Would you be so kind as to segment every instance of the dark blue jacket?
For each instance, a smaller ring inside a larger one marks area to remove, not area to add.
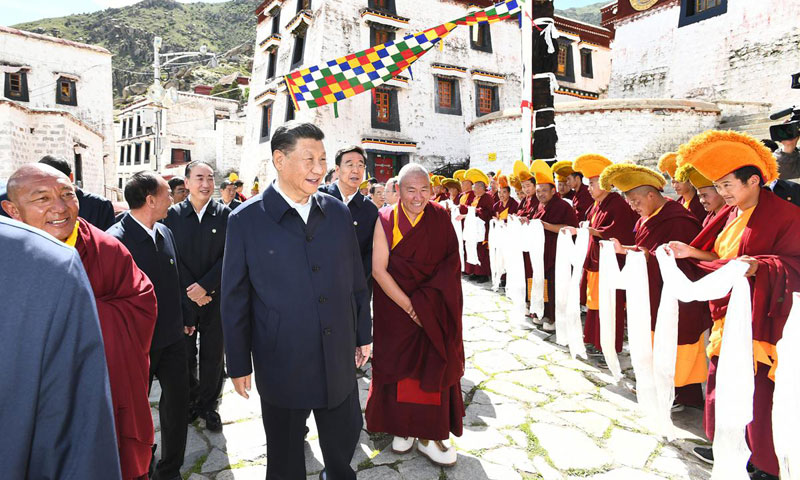
[[[375,225],[378,217],[378,208],[373,204],[371,200],[363,196],[359,191],[355,195],[347,205],[351,214],[359,245],[363,268],[367,279],[371,284],[372,272],[372,259],[373,237]],[[337,184],[333,183],[328,185],[323,185],[319,187],[319,191],[326,193],[343,202],[343,198]]]
[[[154,225],[157,235],[157,243],[154,243],[152,238],[130,214],[126,213],[120,221],[112,226],[107,232],[127,247],[137,265],[148,277],[154,285],[158,308],[158,315],[151,344],[151,352],[168,346],[184,338],[183,327],[184,327],[181,304],[183,291],[179,278],[178,266],[179,258],[172,233],[165,225],[158,223]]]
[[[328,195],[318,193],[309,198],[312,206],[307,225],[271,184],[263,193],[248,200],[229,217],[222,283],[222,317],[228,373],[232,379],[251,374],[251,355],[259,394],[268,404],[283,408],[306,409],[339,406],[356,386],[355,347],[371,343],[371,317],[368,293],[350,213],[343,203]]]
[[[103,342],[93,293],[77,251],[41,232],[9,219],[0,218],[0,270],[4,280],[0,295],[0,364],[4,366],[0,371],[0,448],[3,477],[11,479],[58,479],[69,478],[93,480],[120,479],[121,473]]]
[[[113,225],[115,220],[113,205],[109,200],[76,187],[76,196],[79,202],[79,217],[83,218],[93,225],[101,230],[105,231]]]

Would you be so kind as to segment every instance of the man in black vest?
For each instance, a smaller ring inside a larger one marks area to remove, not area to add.
[[[215,190],[214,172],[211,166],[201,160],[187,164],[185,171],[185,182],[190,194],[185,201],[170,208],[165,223],[173,233],[179,254],[179,272],[183,295],[183,310],[184,324],[189,328],[187,337],[191,388],[189,422],[194,421],[198,416],[206,420],[206,428],[212,431],[221,431],[222,425],[217,409],[217,401],[222,389],[224,353],[220,312],[220,288],[227,222],[230,209],[211,198]],[[199,332],[199,375],[198,379],[197,342]]]
[[[162,390],[159,407],[162,453],[152,479],[157,480],[180,480],[180,469],[183,463],[187,436],[187,419],[189,404],[189,377],[184,325],[181,306],[182,291],[178,269],[178,254],[171,231],[159,221],[165,218],[172,203],[169,186],[163,178],[150,171],[144,171],[133,175],[126,185],[124,193],[131,210],[106,232],[122,242],[129,250],[137,265],[148,277],[154,285],[158,308],[158,315],[150,350],[150,386],[154,376],[158,378]]]
[[[366,167],[366,155],[363,149],[357,146],[348,146],[338,151],[335,156],[336,172],[338,176],[338,180],[332,184],[320,186],[319,191],[329,194],[342,201],[349,207],[360,248],[363,269],[370,286],[372,277],[372,246],[374,229],[378,216],[378,208],[367,198],[358,191],[363,180]]]
[[[255,371],[267,441],[267,479],[306,479],[303,436],[308,415],[313,410],[325,465],[320,478],[332,480],[355,480],[356,476],[350,465],[363,423],[356,381],[356,368],[364,365],[370,356],[372,339],[369,297],[350,211],[340,201],[316,191],[326,172],[324,133],[313,124],[291,121],[278,128],[271,139],[273,161],[279,177],[262,194],[247,201],[230,216],[223,272],[222,303],[228,372],[238,393],[247,399],[251,384],[251,372]]]

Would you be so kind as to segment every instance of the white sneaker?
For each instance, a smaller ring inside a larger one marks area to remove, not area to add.
[[[415,439],[414,437],[402,437],[394,436],[392,443],[392,451],[397,454],[404,454],[409,452],[413,448]]]
[[[555,324],[554,322],[550,322],[545,316],[544,322],[543,320],[542,330],[546,332],[554,332],[556,331]]]
[[[455,465],[457,460],[457,454],[455,450],[452,446],[446,446],[443,441],[433,441],[420,439],[417,446],[419,452],[426,457],[433,463],[439,466],[447,467],[451,467]]]
[[[537,317],[539,316],[535,316],[531,317],[531,320],[534,325],[541,325],[543,324],[543,320],[539,318]]]

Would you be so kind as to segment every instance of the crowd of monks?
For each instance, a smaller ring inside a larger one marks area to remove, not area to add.
[[[710,131],[688,140],[677,152],[664,153],[655,169],[627,163],[615,163],[600,154],[584,154],[571,161],[559,161],[550,166],[538,159],[529,166],[517,160],[511,174],[490,176],[476,169],[455,171],[453,178],[433,178],[442,187],[434,199],[442,200],[445,189],[461,220],[471,206],[486,225],[488,241],[489,220],[507,221],[514,217],[524,224],[538,218],[544,229],[544,318],[529,315],[531,322],[546,331],[555,331],[554,277],[557,236],[562,230],[576,236],[578,228],[588,228],[590,239],[581,285],[581,303],[585,310],[584,341],[591,355],[601,353],[599,271],[600,241],[613,241],[620,269],[629,251],[645,252],[650,296],[651,329],[654,333],[663,283],[655,253],[663,244],[675,258],[679,269],[694,282],[735,259],[748,263],[753,307],[753,344],[755,387],[753,421],[747,428],[747,440],[752,453],[749,468],[754,469],[753,478],[777,478],[779,467],[772,439],[772,397],[777,359],[776,347],[791,307],[791,293],[800,290],[800,243],[791,240],[800,236],[800,207],[772,192],[778,179],[778,167],[772,153],[761,142],[743,133]],[[721,300],[679,303],[674,412],[689,406],[705,408],[704,427],[709,440],[714,440],[715,376],[729,296]],[[622,351],[627,316],[624,291],[616,291],[615,349]],[[483,282],[491,269],[486,241],[478,245],[479,265],[465,264],[464,274]],[[528,252],[517,261],[524,262],[529,299],[533,272]],[[712,448],[697,447],[694,455],[713,464]],[[667,175],[676,198],[666,195]]]

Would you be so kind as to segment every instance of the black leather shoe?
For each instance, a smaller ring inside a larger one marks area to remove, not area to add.
[[[204,413],[200,416],[206,421],[206,429],[212,432],[222,432],[222,424],[221,419],[219,415],[216,411],[211,410]]]

